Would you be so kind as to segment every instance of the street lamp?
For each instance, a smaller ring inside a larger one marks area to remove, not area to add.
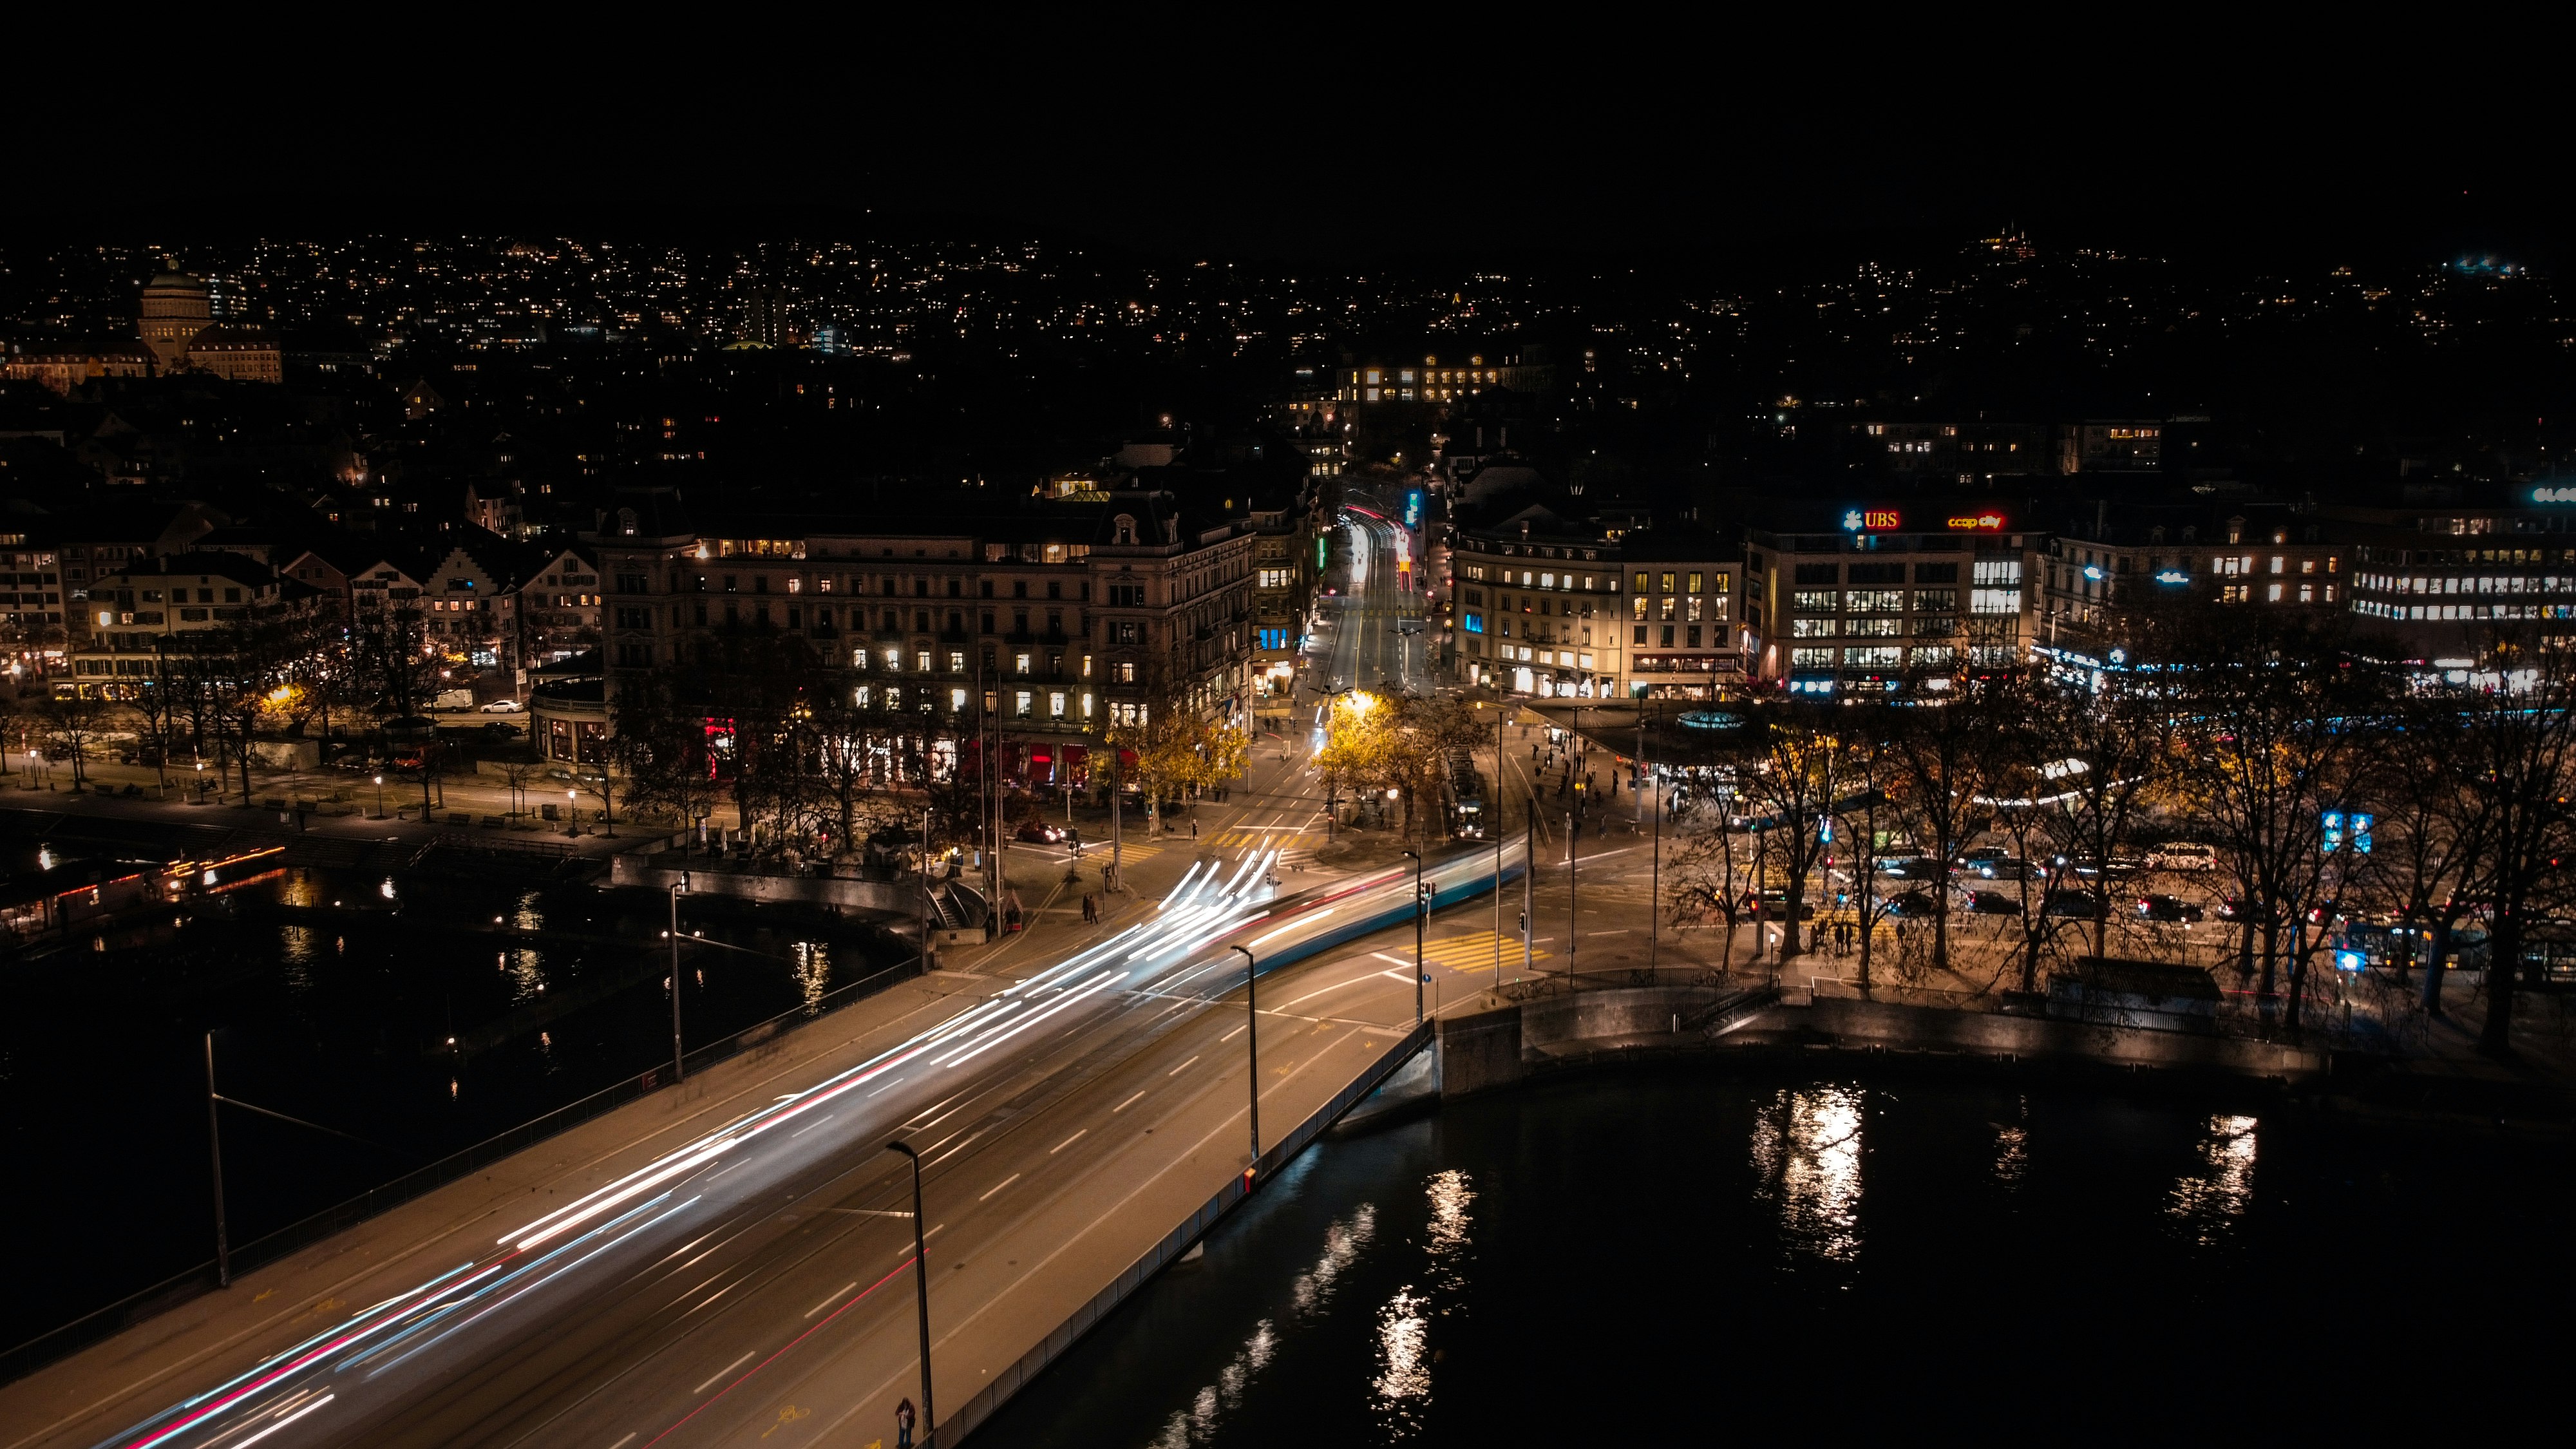
[[[1422,882],[1422,858],[1418,852],[1409,849],[1401,852],[1415,862],[1414,923],[1416,928],[1415,981],[1417,1026],[1422,1022],[1424,1015],[1423,937],[1427,903]]]
[[[922,1400],[921,1422],[923,1426],[922,1449],[933,1449],[937,1425],[932,1396],[931,1344],[927,1294],[928,1272],[921,1177],[921,1162],[918,1152],[900,1140],[887,1143],[887,1150],[901,1153],[909,1159],[912,1169],[916,1249],[915,1260],[920,1346],[920,1373]]]
[[[213,1033],[209,1030],[205,1035],[205,1054],[208,1110],[218,1278],[219,1286],[228,1288],[230,1283],[228,1242],[220,1144],[219,1098],[216,1092]]]
[[[672,1038],[675,1083],[683,1081],[685,1075],[682,1037],[681,978],[677,913],[677,899],[689,886],[689,873],[683,870],[670,887],[669,906],[669,922],[672,1022]]]
[[[1249,948],[1236,944],[1229,949],[1243,954],[1247,963],[1247,1062],[1251,1080],[1249,1109],[1250,1141],[1252,1160],[1245,1173],[1247,1184],[1257,1166],[1260,1154],[1258,1121],[1259,1085],[1257,1059],[1257,959]]]
[[[566,833],[568,837],[578,837],[579,833],[577,825],[577,806],[578,794],[577,789],[567,788],[567,829]]]
[[[380,821],[386,817],[382,805],[382,794],[383,778],[380,773],[373,776],[373,782],[375,787],[377,808],[375,818]]]

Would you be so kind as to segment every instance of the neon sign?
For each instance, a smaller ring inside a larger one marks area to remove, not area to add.
[[[2181,585],[2189,583],[2190,577],[2186,572],[2176,569],[2167,569],[2156,573],[2155,578],[2158,583],[2166,585]]]
[[[1985,513],[1980,515],[1951,517],[1946,520],[1947,527],[1953,530],[1997,531],[2004,527],[2005,519],[1998,513]]]
[[[2576,503],[2576,487],[2566,486],[2553,487],[2544,486],[2534,488],[2531,493],[2531,501],[2536,504]]]
[[[1900,527],[1900,514],[1894,510],[1874,510],[1850,509],[1845,512],[1842,525],[1845,530],[1854,532],[1894,530]]]

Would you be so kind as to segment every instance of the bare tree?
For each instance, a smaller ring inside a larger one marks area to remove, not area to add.
[[[2538,985],[2537,970],[2525,962],[2523,948],[2532,919],[2562,891],[2561,862],[2576,857],[2576,804],[2571,804],[2571,779],[2576,777],[2576,653],[2516,630],[2500,633],[2479,652],[2478,667],[2452,695],[2463,715],[2453,768],[2474,816],[2483,822],[2481,851],[2471,880],[2472,893],[2486,903],[2491,913],[2486,973],[2487,1013],[2481,1027],[2480,1048],[2491,1055],[2509,1055],[2516,985]]]
[[[1806,886],[1829,848],[1819,829],[1847,790],[1838,713],[1799,703],[1774,706],[1750,733],[1750,755],[1740,764],[1737,784],[1769,862],[1776,862],[1785,893],[1782,960],[1801,954],[1801,914]]]
[[[1976,802],[1987,786],[1985,770],[2004,697],[2013,692],[2011,682],[1964,677],[1950,681],[1947,693],[1921,695],[1939,702],[1905,712],[1895,731],[1888,763],[1896,809],[1921,856],[1936,863],[1943,886],[1992,811]],[[1950,891],[1936,889],[1931,962],[1944,969],[1949,963]]]

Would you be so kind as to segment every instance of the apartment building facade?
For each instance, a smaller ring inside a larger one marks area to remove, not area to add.
[[[1084,494],[946,529],[859,518],[744,518],[698,526],[669,489],[626,498],[589,541],[606,582],[605,662],[609,700],[656,670],[724,671],[740,667],[746,641],[796,639],[861,707],[944,718],[998,715],[1011,732],[1081,735],[1146,716],[1158,702],[1238,719],[1249,711],[1261,532],[1249,519],[1196,512],[1165,492]]]

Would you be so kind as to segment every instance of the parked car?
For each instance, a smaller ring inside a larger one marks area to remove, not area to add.
[[[2114,854],[2108,860],[2108,875],[2113,878],[2136,874],[2146,867],[2142,857],[2124,854]],[[2079,855],[2072,858],[2071,865],[2075,873],[2085,876],[2097,876],[2105,873],[2103,863],[2089,855]]]
[[[1939,862],[1927,857],[1882,858],[1875,864],[1880,873],[1900,879],[1930,880],[1939,878],[1945,873]]]
[[[481,729],[487,736],[498,739],[512,739],[520,736],[523,732],[518,726],[497,721],[484,723]]]
[[[515,699],[501,699],[480,706],[480,712],[491,714],[511,714],[524,712],[524,705]]]
[[[2232,922],[2251,919],[2261,924],[2270,914],[2258,905],[2250,905],[2239,898],[2227,896],[2218,903],[2216,913],[2219,919]]]
[[[1983,915],[2017,915],[2020,909],[2018,902],[2000,892],[1983,890],[1972,890],[1965,893],[1967,911],[1972,914]]]
[[[2043,915],[2055,917],[2070,917],[2089,920],[2102,919],[2102,911],[2090,893],[2075,891],[2051,891],[2043,901]]]
[[[1916,889],[1890,898],[1884,904],[1885,914],[1893,918],[1928,918],[1937,913],[1937,903],[1931,895]]]
[[[1064,829],[1038,821],[1030,821],[1020,826],[1014,834],[1014,839],[1025,843],[1048,844],[1059,843],[1066,838]]]
[[[1978,878],[1994,880],[2016,880],[2041,878],[2045,874],[2024,860],[2006,854],[1975,861],[1970,869]]]
[[[2137,903],[2137,912],[2143,919],[2160,922],[2189,924],[2202,920],[2204,915],[2201,907],[2171,894],[2153,893],[2140,898]]]
[[[2170,842],[2152,849],[2146,856],[2147,868],[2159,871],[2205,871],[2215,869],[2218,863],[2216,847],[2204,843],[2190,842]]]
[[[436,692],[431,705],[432,709],[457,711],[468,710],[474,708],[474,698],[472,689],[449,689]]]

